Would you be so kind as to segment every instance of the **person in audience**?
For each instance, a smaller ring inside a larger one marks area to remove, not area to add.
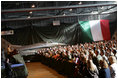
[[[99,73],[97,68],[95,64],[94,64],[92,60],[88,60],[87,63],[87,77],[90,78],[98,78]]]
[[[92,59],[93,62],[98,68],[99,64],[99,63],[95,53],[93,52],[95,51],[91,51],[90,53],[90,57],[88,58]]]
[[[110,67],[110,73],[112,78],[118,78],[118,76],[116,72],[117,72],[117,66],[116,57],[114,56],[110,56],[109,59],[110,64],[109,69]]]
[[[98,60],[98,61],[102,60],[102,56],[99,54],[101,53],[99,49],[95,51],[96,56]]]
[[[8,58],[10,58],[12,54],[13,50],[12,50],[10,45],[9,44],[7,50],[7,54]]]
[[[110,70],[108,66],[108,62],[107,64],[106,60],[102,59],[104,60],[100,60],[100,64],[101,68],[99,71],[99,77],[102,78],[111,78]]]
[[[83,58],[83,62],[82,60],[83,64],[83,66],[82,73],[83,77],[87,77],[86,73],[87,75],[87,63],[88,57],[87,59],[85,55]]]
[[[15,48],[12,52],[12,55],[14,55],[18,54],[17,48],[16,50]]]
[[[70,61],[72,58],[72,54],[69,50],[68,53],[68,57]]]
[[[109,63],[108,59],[105,55],[105,51],[103,50],[101,50],[101,55],[104,60],[106,60],[107,63]]]
[[[116,58],[117,60],[117,52],[115,48],[112,50],[112,51],[114,55]]]
[[[83,70],[85,65],[84,62],[84,53],[81,53],[80,55],[80,59],[78,67],[78,70],[79,68],[78,72],[81,73],[82,77],[83,75]]]
[[[11,63],[9,62],[9,58],[6,58],[5,63],[5,68],[6,78],[12,78],[12,72]]]
[[[100,66],[99,63],[101,59],[102,61],[102,56],[100,54],[100,50],[99,49],[95,51],[96,57],[97,59],[96,64],[98,65],[96,65],[99,71],[100,68]]]

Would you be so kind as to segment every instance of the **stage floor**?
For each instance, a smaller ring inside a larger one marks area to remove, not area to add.
[[[28,77],[26,78],[67,78],[59,74],[54,70],[45,65],[44,65],[39,62],[28,62],[30,63],[26,63],[26,64],[28,71]]]

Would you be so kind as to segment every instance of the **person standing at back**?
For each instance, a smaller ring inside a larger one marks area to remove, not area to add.
[[[7,53],[8,58],[10,58],[12,54],[11,46],[9,45],[8,44]]]

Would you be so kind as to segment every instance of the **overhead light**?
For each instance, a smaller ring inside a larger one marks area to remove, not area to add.
[[[29,15],[27,18],[31,18]]]
[[[31,14],[32,14],[32,11],[28,12]]]
[[[65,16],[65,13],[62,15]]]
[[[72,11],[72,9],[69,9],[69,11]]]
[[[34,8],[36,6],[34,4],[30,7]]]
[[[77,4],[81,5],[83,3],[81,1]]]

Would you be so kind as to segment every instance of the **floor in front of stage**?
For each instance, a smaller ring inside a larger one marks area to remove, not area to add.
[[[28,77],[26,78],[65,78],[65,77],[59,74],[54,70],[45,65],[41,64],[43,63],[37,62],[28,62],[30,63],[26,63],[26,64],[28,71]]]

